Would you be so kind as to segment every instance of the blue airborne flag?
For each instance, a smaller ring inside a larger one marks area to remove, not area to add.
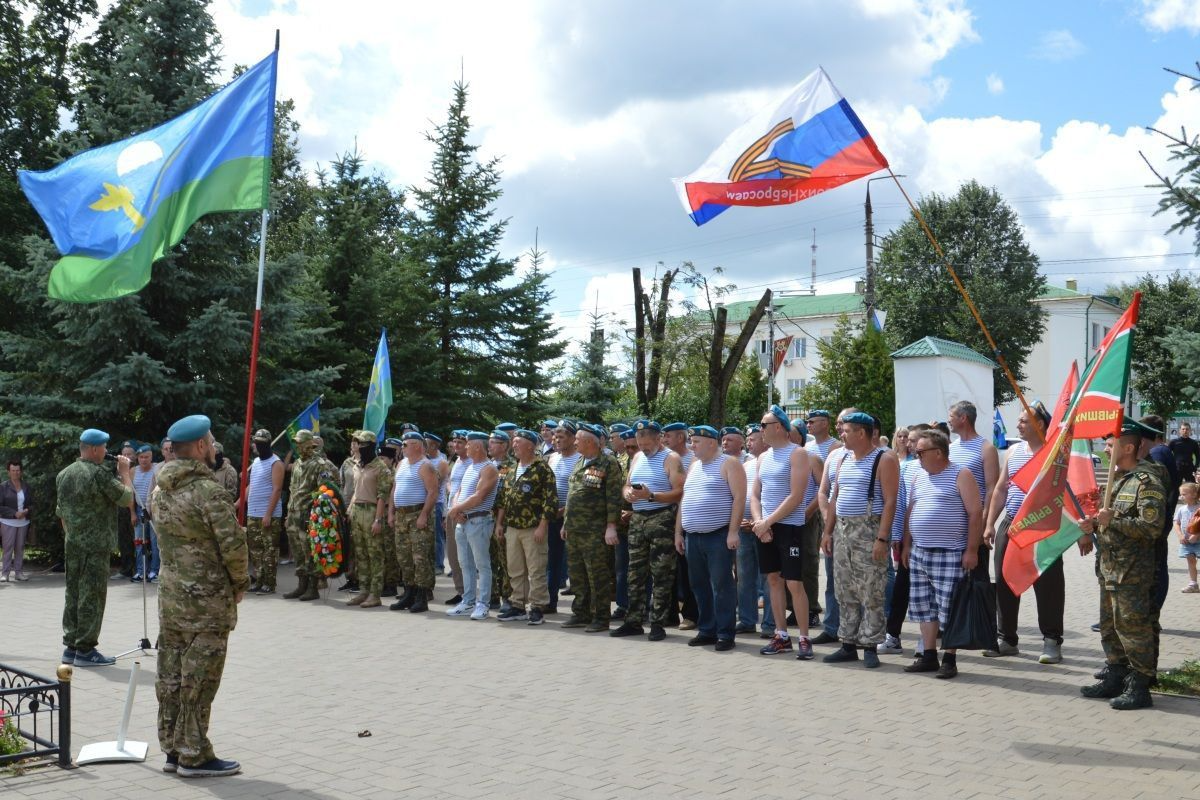
[[[390,365],[387,346],[386,329],[383,329],[377,348],[364,410],[363,429],[376,433],[378,442],[383,442],[387,415],[393,400]]]

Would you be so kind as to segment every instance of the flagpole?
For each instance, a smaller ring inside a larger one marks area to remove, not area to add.
[[[984,335],[996,360],[1000,365],[1029,419],[1041,439],[1045,442],[1045,432],[1042,427],[1041,422],[1028,403],[1015,379],[1014,375],[991,335],[969,293],[935,237],[916,204],[913,202],[895,174],[889,166],[888,172],[900,190],[935,251],[942,260],[954,283]]]

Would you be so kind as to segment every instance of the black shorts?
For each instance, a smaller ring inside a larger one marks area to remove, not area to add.
[[[777,523],[772,526],[773,541],[765,543],[760,540],[756,542],[760,573],[764,575],[779,572],[784,580],[795,581],[803,581],[803,531],[805,526]]]

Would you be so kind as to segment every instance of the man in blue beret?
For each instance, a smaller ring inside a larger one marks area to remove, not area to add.
[[[444,573],[446,543],[445,539],[444,516],[445,507],[444,500],[444,491],[451,468],[450,462],[442,451],[443,438],[427,431],[423,433],[426,445],[426,457],[433,467],[438,478],[439,490],[434,513],[435,546],[434,567],[435,575],[440,575]]]
[[[550,526],[548,533],[548,558],[547,574],[549,601],[546,613],[557,613],[559,592],[564,589],[568,570],[566,546],[561,534],[569,488],[569,478],[581,458],[576,446],[577,425],[568,419],[562,419],[554,427],[555,451],[547,455],[547,461],[555,476],[558,511],[557,519]]]
[[[679,558],[676,565],[676,599],[681,605],[678,615],[682,618],[679,622],[679,629],[683,631],[696,629],[699,612],[696,599],[691,585],[688,561],[684,558]],[[688,427],[685,423],[676,421],[663,426],[663,445],[680,456],[682,473],[686,476],[696,457],[688,445]],[[671,618],[674,623],[675,612],[672,608]]]
[[[488,600],[490,609],[494,610],[499,609],[502,615],[511,609],[511,601],[512,589],[507,567],[507,549],[502,518],[498,515],[494,529],[494,534],[489,544],[489,550],[493,575],[491,596]],[[516,460],[511,453],[511,442],[512,434],[498,426],[491,434],[489,441],[489,456],[496,467],[498,475],[497,498],[503,496],[507,481],[516,468]],[[511,426],[513,431],[518,430],[514,423],[501,423],[505,426]],[[498,502],[493,508],[495,514],[500,515]]]
[[[489,607],[493,579],[489,547],[494,528],[493,508],[498,485],[498,471],[487,455],[489,435],[478,430],[466,433],[466,455],[470,460],[464,471],[458,492],[451,502],[447,517],[456,527],[455,536],[464,576],[463,599],[446,613],[451,616],[468,616],[473,620],[486,620],[490,614]]]
[[[185,777],[213,777],[239,773],[239,762],[217,758],[207,735],[212,702],[220,686],[229,637],[237,622],[237,608],[250,584],[246,538],[222,489],[214,480],[211,469],[216,457],[209,418],[193,414],[174,423],[168,433],[175,447],[176,459],[160,468],[150,506],[158,528],[162,550],[163,571],[159,594],[159,627],[156,693],[159,702],[158,729],[160,746],[167,758],[164,770]]]
[[[725,426],[719,430],[722,450],[725,454],[736,458],[739,462],[744,464],[749,459],[749,455],[745,450],[745,436],[741,429],[735,426]]]
[[[542,422],[539,431],[542,443],[540,449],[540,453],[543,458],[547,458],[555,449],[556,444],[555,437],[555,430],[558,426],[558,421],[553,419],[548,419]]]
[[[96,648],[105,610],[109,559],[117,544],[116,518],[113,508],[132,507],[133,491],[129,460],[124,455],[116,458],[118,481],[103,466],[109,435],[97,429],[86,429],[79,438],[79,458],[60,472],[56,479],[57,500],[56,513],[63,527],[66,593],[63,615],[63,663],[85,667],[111,665],[116,659],[103,656]]]

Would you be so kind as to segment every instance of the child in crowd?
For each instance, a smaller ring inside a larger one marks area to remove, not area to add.
[[[1180,545],[1179,557],[1187,559],[1189,582],[1182,592],[1187,593],[1200,593],[1200,588],[1197,583],[1197,557],[1200,557],[1200,534],[1189,534],[1188,529],[1193,517],[1200,508],[1200,488],[1196,483],[1188,482],[1182,484],[1180,488],[1181,503],[1177,507],[1174,520],[1174,529],[1179,539]]]

